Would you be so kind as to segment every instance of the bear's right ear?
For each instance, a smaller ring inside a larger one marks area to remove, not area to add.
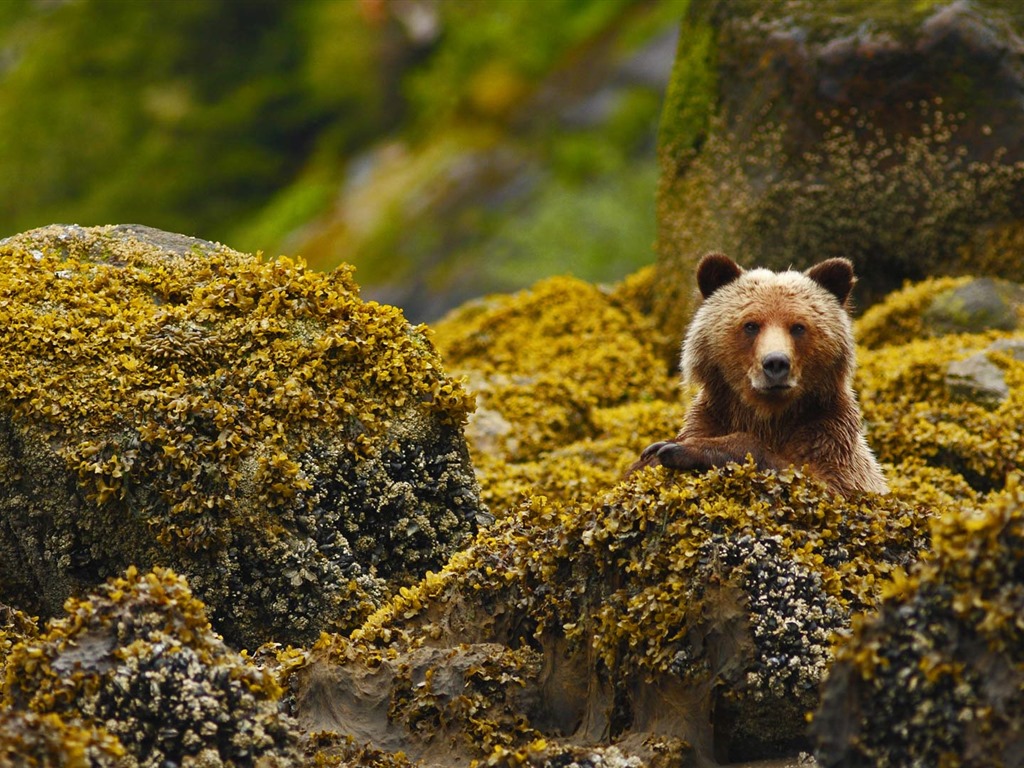
[[[709,298],[715,291],[737,279],[744,272],[733,260],[724,254],[716,252],[712,252],[705,255],[701,260],[697,268],[697,280],[700,293],[704,299]]]

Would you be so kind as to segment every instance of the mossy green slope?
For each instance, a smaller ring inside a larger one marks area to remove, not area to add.
[[[473,528],[481,508],[461,429],[473,401],[446,375],[423,329],[411,328],[398,309],[361,301],[348,269],[318,274],[287,258],[268,262],[208,243],[136,227],[86,229],[53,227],[0,242],[5,271],[0,287],[0,456],[3,461],[0,595],[28,610],[54,614],[67,596],[131,565],[171,564],[185,574],[210,608],[218,629],[234,642],[252,647],[267,640],[302,641],[327,628],[355,627],[391,589],[441,565]]]

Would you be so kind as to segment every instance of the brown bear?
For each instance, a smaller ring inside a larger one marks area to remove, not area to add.
[[[860,412],[852,385],[855,363],[855,351],[849,312],[849,296],[855,280],[851,261],[831,257],[805,271],[744,270],[723,253],[705,255],[697,267],[697,284],[703,298],[683,341],[682,366],[685,379],[701,386],[686,414],[684,427],[674,440],[655,443],[645,450],[633,468],[656,464],[679,470],[705,470],[731,462],[743,462],[749,454],[761,469],[779,470],[792,465],[805,467],[839,493],[888,492],[886,481],[862,433]]]

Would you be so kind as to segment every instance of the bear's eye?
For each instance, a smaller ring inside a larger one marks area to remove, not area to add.
[[[747,321],[743,326],[743,330],[746,335],[751,336],[755,336],[759,333],[760,327],[758,323],[751,321]]]
[[[806,326],[800,323],[796,323],[791,326],[791,335],[795,337],[799,337],[803,336],[806,332]]]

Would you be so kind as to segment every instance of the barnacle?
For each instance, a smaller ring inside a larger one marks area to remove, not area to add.
[[[268,640],[312,641],[322,629],[354,628],[392,588],[442,564],[473,530],[483,510],[461,429],[474,402],[457,381],[446,376],[425,329],[411,327],[397,309],[361,300],[348,266],[323,275],[288,257],[267,261],[220,246],[139,227],[52,227],[11,238],[0,244],[6,270],[0,284],[0,346],[6,363],[0,375],[0,461],[8,470],[1,479],[3,516],[25,522],[0,531],[0,594],[26,609],[52,615],[73,590],[87,587],[131,564],[171,563],[187,574],[231,642],[252,647]]]
[[[852,615],[875,606],[886,576],[911,564],[927,546],[929,508],[912,506],[895,495],[842,499],[796,470],[775,474],[735,465],[699,476],[671,474],[652,468],[580,503],[531,496],[478,536],[471,547],[455,556],[444,569],[394,596],[346,641],[327,641],[318,653],[346,664],[373,655],[399,665],[423,648],[495,644],[494,659],[509,658],[503,649],[531,649],[557,681],[528,672],[527,662],[518,662],[523,680],[545,704],[520,709],[524,727],[512,741],[475,740],[515,754],[539,735],[570,733],[585,719],[607,738],[645,730],[662,713],[654,702],[701,690],[714,691],[711,711],[686,711],[672,731],[692,743],[707,743],[707,736],[693,724],[713,722],[724,760],[776,755],[803,743],[804,716],[817,702],[817,687],[832,657],[832,636],[848,627]],[[422,705],[393,708],[395,726],[413,734],[422,716],[452,718],[452,711],[418,696],[432,689],[395,685]],[[556,730],[538,712],[559,711]],[[462,715],[460,733],[473,733],[474,723]],[[544,699],[558,689],[558,704]]]
[[[125,749],[117,738],[100,727],[88,727],[66,721],[54,714],[8,710],[0,712],[0,766],[67,766],[71,768],[94,766],[98,768],[133,768],[139,764]]]
[[[215,760],[219,764],[249,764],[261,758],[270,765],[283,765],[293,758],[297,740],[296,724],[278,711],[277,702],[281,690],[273,676],[228,648],[211,628],[203,604],[193,596],[185,580],[168,570],[159,568],[143,573],[133,567],[100,587],[95,594],[67,600],[64,617],[51,620],[41,634],[16,645],[10,653],[3,691],[4,705],[14,710],[41,715],[44,723],[81,721],[104,729],[93,749],[128,753],[140,767]]]
[[[975,513],[944,515],[934,521],[933,555],[892,582],[877,614],[853,623],[852,637],[838,649],[813,726],[823,765],[944,765],[979,766],[1015,764],[1024,740],[1019,705],[1024,676],[1024,630],[1019,619],[1024,603],[1024,584],[1020,564],[1024,558],[1024,488],[1016,476]]]

